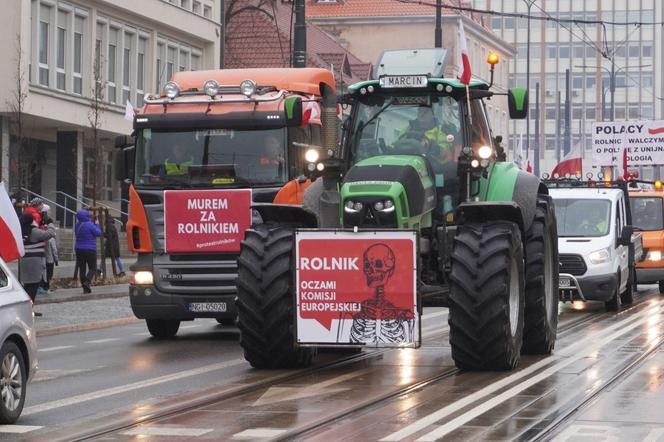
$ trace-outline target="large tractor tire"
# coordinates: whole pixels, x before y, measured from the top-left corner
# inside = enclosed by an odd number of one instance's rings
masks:
[[[449,315],[450,337],[453,358],[457,367],[467,370],[510,370],[518,364],[521,352],[524,320],[524,260],[520,229],[514,222],[500,222],[470,223],[459,227],[455,236],[450,279]]]
[[[315,351],[311,348],[295,348],[294,343],[294,295],[292,258],[293,244],[293,229],[289,227],[266,224],[248,230],[242,243],[238,264],[238,275],[237,282],[238,294],[236,302],[238,310],[237,326],[240,331],[240,344],[243,349],[245,358],[254,368],[291,368],[304,367],[311,364]]]
[[[527,354],[549,354],[553,350],[557,334],[559,291],[559,280],[557,227],[552,203],[549,198],[542,197],[538,199],[534,221],[526,233],[525,290],[525,314],[522,353]]]

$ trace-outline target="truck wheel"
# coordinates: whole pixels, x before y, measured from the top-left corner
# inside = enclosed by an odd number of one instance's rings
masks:
[[[458,228],[451,257],[449,312],[450,339],[453,360],[459,368],[469,370],[510,370],[518,364],[521,350],[524,321],[524,270],[523,249],[520,230],[516,224],[511,222],[486,222],[463,225]]]
[[[159,339],[164,339],[173,338],[177,334],[180,324],[179,320],[151,319],[146,319],[147,328],[152,336]]]
[[[294,295],[292,258],[293,242],[293,228],[266,224],[257,226],[253,229],[247,230],[238,261],[237,298],[238,318],[237,325],[240,331],[240,344],[244,351],[245,359],[255,368],[281,368],[304,367],[311,364],[315,350],[311,348],[295,348],[294,343],[294,322],[293,299]]]
[[[235,324],[235,319],[229,318],[222,319],[218,318],[216,318],[217,323],[224,326],[234,326]]]
[[[525,292],[525,314],[522,353],[527,354],[549,354],[553,350],[557,334],[558,312],[558,260],[557,229],[552,204],[548,199],[539,198],[537,204],[535,217],[526,235]]]
[[[611,299],[605,302],[605,307],[606,311],[610,312],[614,312],[619,311],[621,306],[620,285],[620,276],[618,275],[617,285],[614,293]]]
[[[27,377],[25,362],[21,351],[17,345],[11,341],[6,341],[0,350],[0,424],[13,424],[19,417],[21,413],[25,402]]]

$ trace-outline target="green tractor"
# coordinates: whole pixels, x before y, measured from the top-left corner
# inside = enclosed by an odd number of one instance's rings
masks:
[[[306,231],[333,236],[338,232],[416,231],[416,296],[444,299],[449,308],[448,324],[453,359],[459,368],[470,370],[509,370],[518,365],[520,354],[549,354],[553,349],[557,332],[558,255],[555,214],[547,188],[538,178],[507,162],[498,137],[492,136],[484,101],[496,95],[507,95],[511,119],[527,116],[527,91],[517,88],[501,94],[491,91],[492,84],[473,80],[468,86],[443,75],[447,53],[445,49],[385,51],[372,80],[353,85],[340,100],[351,113],[343,123],[341,144],[330,142],[319,149],[313,147],[305,153],[313,177],[321,177],[305,192],[304,207],[261,205],[253,206],[263,220],[247,231],[239,259],[238,288],[238,321],[245,358],[256,368],[302,367],[311,363],[318,347],[301,344],[298,334],[296,291],[299,285],[295,261],[297,232]],[[391,265],[396,258],[391,254],[370,263],[365,253],[364,266]],[[335,122],[326,125],[330,134]],[[392,323],[383,317],[382,326]]]

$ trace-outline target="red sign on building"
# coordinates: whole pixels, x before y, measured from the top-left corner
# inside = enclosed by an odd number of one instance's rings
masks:
[[[165,249],[167,253],[178,252],[200,253],[209,252],[240,252],[240,243],[244,238],[245,230],[251,226],[252,217],[251,208],[252,198],[250,189],[230,189],[218,190],[171,190],[165,191],[164,203]]]
[[[416,290],[416,233],[411,231],[348,232],[344,231],[297,231],[296,236],[296,271],[297,339],[300,344],[328,344],[359,345],[383,347],[419,346],[419,321]]]

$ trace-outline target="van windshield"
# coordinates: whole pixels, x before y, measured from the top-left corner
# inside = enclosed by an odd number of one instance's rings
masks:
[[[555,210],[557,222],[558,237],[600,237],[608,234],[610,225],[610,211],[611,207],[610,200],[604,199],[554,199]]]
[[[664,230],[662,198],[656,197],[651,198],[643,197],[635,197],[631,199],[631,208],[633,224],[635,228],[645,231],[649,231]]]

